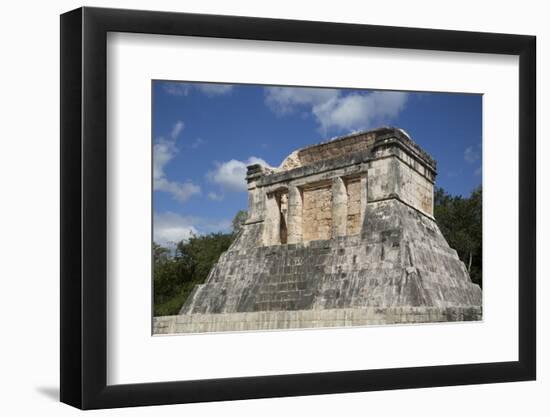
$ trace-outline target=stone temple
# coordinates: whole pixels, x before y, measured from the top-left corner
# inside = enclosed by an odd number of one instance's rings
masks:
[[[464,264],[446,241],[433,217],[433,198],[436,162],[412,140],[405,131],[397,128],[381,128],[357,133],[294,151],[276,168],[254,165],[249,166],[246,178],[248,185],[248,218],[231,247],[223,253],[203,284],[196,286],[177,316],[155,317],[154,333],[203,332],[383,324],[481,320],[482,293],[479,286],[472,283]]]

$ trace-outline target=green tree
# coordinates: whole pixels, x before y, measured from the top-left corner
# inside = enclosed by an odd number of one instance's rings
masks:
[[[170,250],[154,242],[153,243],[153,260],[155,265],[163,263],[168,261],[170,257]]]
[[[247,215],[246,211],[241,210],[237,213],[232,222],[233,228],[233,233],[213,233],[205,235],[192,236],[188,239],[178,242],[173,251],[154,242],[152,248],[153,256],[154,315],[173,315],[178,313],[187,298],[195,286],[204,282],[213,266],[218,260],[220,255],[230,247]]]
[[[199,236],[193,236],[187,241],[178,243],[176,250],[175,257],[176,261],[182,264],[190,274],[194,282],[204,282],[208,274],[213,266],[217,261],[220,255],[229,248],[233,240],[232,234],[216,233],[207,235]]]
[[[482,285],[482,191],[481,186],[474,190],[469,198],[465,198],[460,196],[452,196],[447,193],[441,188],[437,188],[434,194],[434,215],[443,234],[451,247],[456,250],[460,258],[466,266],[473,282]]]

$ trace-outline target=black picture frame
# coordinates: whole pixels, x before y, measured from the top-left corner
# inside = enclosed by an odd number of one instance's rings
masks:
[[[61,327],[61,401],[82,409],[89,409],[337,393],[534,380],[536,376],[536,39],[532,36],[288,20],[162,12],[93,8],[84,7],[61,15],[61,307],[60,311]],[[280,375],[120,385],[107,386],[107,262],[107,180],[106,41],[108,32],[120,32],[328,44],[517,55],[519,59],[519,293],[519,361],[404,368]]]

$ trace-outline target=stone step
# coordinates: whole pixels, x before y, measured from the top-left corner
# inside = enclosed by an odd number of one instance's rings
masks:
[[[258,301],[254,303],[254,311],[279,311],[300,310],[306,308],[311,303],[313,299],[313,294],[308,296],[304,296],[299,299],[288,300],[280,301]]]
[[[286,291],[293,291],[304,290],[308,288],[311,284],[307,281],[301,280],[295,281],[288,281],[280,283],[268,283],[261,285],[260,289],[260,293],[264,292],[279,291],[277,292]]]
[[[277,292],[262,292],[258,293],[257,298],[258,302],[275,301],[289,301],[302,299],[304,297],[312,296],[312,292],[304,291],[289,291]]]

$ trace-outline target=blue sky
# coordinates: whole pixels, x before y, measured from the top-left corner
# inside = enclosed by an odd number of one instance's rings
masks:
[[[244,176],[247,164],[259,162],[277,167],[293,150],[356,131],[384,126],[395,126],[405,129],[414,140],[438,161],[438,173],[436,184],[450,193],[466,196],[481,183],[482,137],[482,95],[398,92],[365,90],[306,88],[153,81],[153,180],[154,240],[165,245],[186,238],[192,233],[198,234],[230,230],[231,220],[237,211],[248,206]]]

